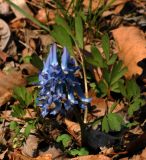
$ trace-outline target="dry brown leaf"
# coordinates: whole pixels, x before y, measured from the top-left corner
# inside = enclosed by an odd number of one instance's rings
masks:
[[[110,160],[112,159],[106,156],[102,155],[98,154],[100,155],[92,155],[84,156],[80,156],[75,158],[69,159],[72,160]]]
[[[142,151],[141,156],[141,158],[144,160],[146,160],[146,148]]]
[[[50,154],[45,154],[47,155],[39,156],[33,160],[52,160],[52,155]]]
[[[55,11],[51,9],[45,10],[47,9],[43,8],[39,10],[36,16],[36,17],[39,21],[43,23],[47,23],[48,21],[52,21],[52,25],[54,21],[54,23],[55,23],[54,19],[55,21]]]
[[[146,40],[143,32],[137,28],[135,27],[121,27],[112,31],[115,40],[117,43],[118,48],[119,52],[118,53],[118,57],[122,60],[123,60],[124,65],[128,67],[128,71],[125,76],[128,78],[131,78],[133,74],[134,75],[140,75],[142,72],[142,68],[138,67],[137,64],[137,63],[145,58],[146,58]]]
[[[26,72],[30,75],[33,75],[37,73],[38,73],[39,70],[34,66],[32,64],[28,63],[24,63],[20,65],[20,70],[21,68],[22,72],[24,71],[28,71]]]
[[[38,156],[37,158],[30,158],[32,157],[25,156],[16,151],[14,152],[9,155],[9,159],[16,160],[52,160],[52,155],[51,154],[47,154],[42,156]]]
[[[0,3],[0,14],[5,15],[9,14],[10,12],[9,4],[7,2],[3,1],[1,2]]]
[[[2,151],[4,152],[0,154],[0,160],[3,160],[5,156],[5,155],[8,151],[8,149],[4,150],[6,151]]]
[[[130,160],[146,160],[146,147],[142,152],[142,153],[138,155],[134,155]]]
[[[4,50],[6,47],[9,41],[11,33],[10,32],[9,26],[7,24],[4,20],[0,19],[0,50]]]
[[[5,62],[8,56],[6,53],[0,50],[0,59],[1,59]]]
[[[11,0],[11,1],[21,8],[23,10],[32,16],[33,16],[33,14],[29,8],[28,7],[25,0]],[[25,18],[25,15],[21,14],[18,10],[12,7],[11,7],[13,11],[16,16],[17,19]]]
[[[26,83],[26,81],[22,75],[22,73],[21,72],[13,71],[12,73],[6,74],[1,71],[0,72],[0,78],[1,76],[0,81],[0,106],[7,102],[12,95],[12,91],[14,87],[19,86],[25,85]]]
[[[100,6],[106,3],[100,0],[92,0],[92,11],[94,11],[100,7],[102,7]],[[119,12],[120,12],[122,8],[121,9],[121,4],[122,6],[123,7],[126,2],[131,1],[129,0],[117,0],[110,5],[112,6],[117,6],[117,8],[119,4],[120,8],[119,10],[117,9]],[[90,1],[88,0],[84,0],[83,3],[84,7],[87,9],[88,9]],[[113,0],[107,0],[107,4],[110,4],[112,1]]]
[[[109,111],[110,109],[114,103],[115,102],[110,101],[106,102],[105,99],[96,97],[97,96],[94,96],[92,97],[91,106],[95,106],[94,112],[92,114],[95,116],[100,117],[104,116],[107,109],[107,106]],[[117,104],[117,105],[113,111],[113,113],[116,113],[120,111],[124,108],[124,105],[122,104]]]
[[[81,140],[80,131],[81,129],[79,124],[71,121],[67,119],[65,119],[65,123],[67,127],[68,132],[70,133],[79,144],[81,144]]]
[[[26,140],[26,141],[22,147],[21,148],[22,154],[28,156],[32,157],[36,157],[38,155],[38,151],[37,147],[38,149],[39,139],[34,135],[29,135],[27,139]]]

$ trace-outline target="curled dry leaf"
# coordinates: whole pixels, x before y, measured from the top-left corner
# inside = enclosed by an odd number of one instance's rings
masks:
[[[143,32],[137,28],[135,27],[121,27],[112,31],[113,35],[118,47],[118,57],[123,61],[124,65],[128,67],[128,71],[125,76],[128,78],[130,78],[134,75],[139,75],[142,73],[142,69],[136,65],[136,64],[145,58],[146,58],[146,40]]]
[[[81,137],[80,132],[81,128],[80,130],[80,125],[77,123],[71,121],[67,119],[65,119],[65,123],[67,127],[68,132],[70,133],[79,144],[81,144]]]
[[[106,156],[102,155],[98,154],[100,155],[92,155],[84,156],[80,156],[75,158],[69,159],[72,160],[110,160],[112,159]]]
[[[0,106],[1,106],[7,102],[10,98],[12,95],[12,91],[14,87],[18,86],[22,86],[26,84],[26,81],[22,75],[22,73],[21,72],[13,71],[12,73],[6,74],[1,71],[0,72],[0,78],[1,76],[0,81]]]
[[[0,19],[0,50],[4,50],[6,47],[9,41],[11,33],[10,32],[9,26],[7,24],[4,20]]]

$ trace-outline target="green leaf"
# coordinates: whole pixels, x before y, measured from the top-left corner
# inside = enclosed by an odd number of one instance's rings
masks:
[[[18,100],[19,100],[19,101],[23,106],[26,105],[27,106],[31,104],[33,100],[31,93],[28,92],[25,87],[16,87],[13,92],[14,94],[14,98]]]
[[[107,63],[109,65],[111,65],[115,63],[116,62],[117,56],[116,54],[113,54]]]
[[[71,39],[69,35],[66,31],[62,26],[59,26],[55,25],[53,31],[51,33],[52,37],[59,43],[63,46],[64,46],[68,49],[69,53],[73,56],[73,52],[72,43]]]
[[[104,58],[102,57],[100,52],[97,47],[93,46],[91,48],[91,52],[93,57],[92,62],[93,60],[96,61],[99,67],[105,67]]]
[[[24,131],[24,134],[27,138],[31,132],[32,129],[34,129],[34,124],[32,123],[28,123]]]
[[[69,154],[73,156],[81,156],[88,155],[90,153],[86,150],[87,149],[82,147],[79,149],[73,149],[69,151]]]
[[[139,125],[139,123],[135,121],[134,122],[126,124],[126,127],[131,128],[131,127]]]
[[[23,59],[24,63],[30,63],[30,62],[32,58],[31,56],[25,56]]]
[[[68,147],[71,142],[71,136],[67,134],[61,134],[63,135],[58,136],[56,140],[58,142],[62,142],[62,143],[65,148]]]
[[[121,78],[122,78],[127,71],[127,68],[126,67],[122,68],[122,64],[123,63],[119,62],[115,64],[112,69],[111,74],[111,83],[110,81],[111,85],[113,84]]]
[[[55,20],[58,25],[64,28],[65,31],[71,36],[73,40],[75,39],[73,35],[69,26],[65,20],[65,19],[58,15],[57,14]],[[62,36],[64,37],[63,33]]]
[[[33,84],[37,84],[39,82],[38,73],[37,75],[33,75],[26,78],[27,79],[27,83],[31,85]]]
[[[99,67],[99,63],[98,65],[97,61],[95,61],[93,57],[88,57],[90,56],[86,57],[85,56],[85,60],[90,64],[94,66]]]
[[[130,101],[131,98],[136,96],[140,96],[140,89],[135,80],[131,79],[132,80],[128,80],[126,83],[127,95],[127,97]]]
[[[43,68],[43,62],[37,54],[32,54],[31,59],[30,61],[32,65],[33,65],[40,70],[44,69]]]
[[[109,125],[111,130],[116,131],[120,131],[121,129],[121,128],[123,121],[122,117],[115,113],[109,113],[107,116]]]
[[[32,102],[33,100],[32,94],[27,91],[25,97],[25,102],[28,107]]]
[[[140,107],[144,104],[144,100],[143,100],[139,98],[133,100],[135,101],[129,106],[128,111],[128,113],[131,117],[135,111],[139,110]]]
[[[107,95],[108,91],[108,87],[107,83],[103,80],[102,80],[98,83],[98,87],[100,90],[102,94],[103,92],[103,95],[101,96],[103,96]]]
[[[106,116],[105,115],[102,121],[102,131],[103,131],[107,133],[109,132],[109,126],[108,121]]]
[[[25,99],[26,91],[25,87],[16,87],[15,89],[14,87],[13,94],[14,94],[13,97],[19,101],[22,105],[25,105]]]
[[[108,85],[109,86],[110,86],[110,82],[111,74],[108,69],[104,68],[103,71],[103,77]]]
[[[122,95],[127,98],[127,95],[126,88],[123,82],[120,81],[119,84],[119,89]]]
[[[15,121],[11,121],[10,124],[10,128],[11,130],[15,130],[15,128],[19,126],[17,122]]]
[[[110,43],[108,34],[104,34],[106,35],[103,35],[102,40],[102,46],[107,62],[109,60],[110,54]]]
[[[118,81],[117,83],[116,81],[113,85],[112,83],[111,90],[112,91],[118,93],[120,92],[119,85]]]
[[[11,115],[14,117],[22,118],[26,113],[26,112],[23,107],[19,105],[14,105],[16,106],[12,106],[11,105],[12,109]]]
[[[77,17],[75,17],[75,28],[76,38],[80,48],[83,49],[83,27],[82,20],[80,16],[81,15],[77,15]]]

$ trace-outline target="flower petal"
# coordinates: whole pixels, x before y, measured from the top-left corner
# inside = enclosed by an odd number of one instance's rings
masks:
[[[42,109],[41,114],[44,118],[48,113],[48,104],[45,104],[45,105],[41,107]]]
[[[80,86],[81,85],[79,85],[75,87],[77,92],[77,94],[81,100],[82,102],[89,103],[91,102],[91,98],[86,98]]]
[[[61,61],[61,67],[64,72],[68,72],[68,62],[70,58],[70,56],[66,48],[64,47]]]
[[[51,50],[52,56],[52,60],[51,65],[54,67],[58,66],[57,53],[56,44],[54,43],[52,47],[52,52]]]
[[[75,100],[73,87],[69,87],[71,88],[68,88],[68,100],[73,104],[77,104],[79,103]]]

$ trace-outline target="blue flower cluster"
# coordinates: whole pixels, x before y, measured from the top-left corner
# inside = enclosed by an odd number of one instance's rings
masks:
[[[41,71],[39,75],[39,79],[40,91],[37,99],[38,101],[38,106],[42,107],[41,108],[43,118],[44,117],[49,113],[54,115],[63,110],[63,109],[68,110],[74,106],[74,105],[78,105],[82,108],[85,108],[85,104],[90,102],[92,100],[90,99],[85,97],[83,91],[82,93],[81,85],[78,80],[75,76],[75,72],[80,68],[76,66],[76,62],[74,58],[70,57],[70,56],[66,48],[63,49],[63,53],[61,59],[61,64],[59,65],[57,58],[57,51],[56,44],[53,44],[50,49],[50,52],[45,62],[44,63],[44,67],[42,71]]]

